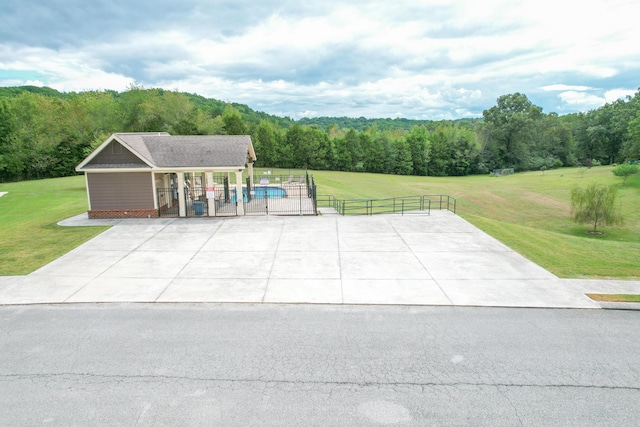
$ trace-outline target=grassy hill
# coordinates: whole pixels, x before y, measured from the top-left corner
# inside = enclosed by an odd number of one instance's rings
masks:
[[[483,176],[447,177],[442,178],[320,171],[313,172],[320,194],[331,194],[340,198],[380,198],[422,194],[448,194],[456,198],[459,215],[551,272],[563,278],[615,278],[640,280],[640,176],[631,176],[624,187],[620,185],[621,179],[614,177],[610,167],[596,167],[591,169],[567,168],[543,172],[532,172],[500,177]],[[66,228],[56,226],[56,222],[87,210],[85,184],[83,176],[57,179],[0,184],[0,192],[10,192],[0,199],[0,275],[26,274],[58,257],[101,232],[103,227]],[[603,228],[606,234],[599,236],[585,234],[590,225],[575,224],[569,219],[571,187],[591,182],[619,185],[618,201],[625,220],[624,225]]]
[[[481,229],[560,277],[567,278],[613,278],[640,279],[640,175],[631,177],[625,186],[620,186],[621,180],[613,175],[610,167],[596,167],[591,169],[579,168],[565,168],[543,172],[531,172],[499,177],[485,176],[445,177],[414,177],[353,173],[313,172],[319,187],[318,194],[332,194],[340,198],[378,198],[422,194],[449,194],[457,199],[458,214]],[[589,225],[575,224],[570,219],[570,190],[577,185],[583,185],[590,182],[619,185],[618,201],[625,220],[624,225],[604,228],[605,234],[600,236],[587,235]]]

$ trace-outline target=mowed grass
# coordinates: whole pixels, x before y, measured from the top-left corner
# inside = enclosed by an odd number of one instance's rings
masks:
[[[607,302],[615,302],[636,303],[640,303],[640,295],[630,294],[586,294],[587,296],[596,301]]]
[[[479,176],[437,178],[323,171],[312,171],[318,186],[318,194],[331,194],[342,199],[373,199],[428,194],[447,194],[457,198],[457,214],[528,258],[560,277],[569,278],[612,278],[640,280],[640,176],[631,176],[625,186],[620,185],[622,180],[612,175],[610,167],[596,167],[591,169],[567,168],[543,172],[530,172],[501,177]],[[62,255],[103,231],[106,227],[59,227],[57,222],[87,210],[85,183],[83,176],[66,178],[5,184],[0,184],[0,191],[10,192],[0,199],[0,275],[16,275],[29,273]],[[585,233],[591,226],[573,223],[569,216],[571,187],[596,182],[618,185],[618,201],[626,223],[620,226],[603,227],[604,235],[594,236]],[[292,175],[302,171],[272,170],[274,174]]]
[[[419,177],[313,171],[318,188],[318,194],[331,194],[339,198],[383,198],[422,194],[447,194],[457,198],[457,214],[541,266],[562,278],[603,278],[640,279],[640,175],[629,177],[625,186],[621,185],[622,180],[613,175],[610,167],[595,167],[590,169],[580,168],[565,168],[549,171],[520,173],[509,176]],[[570,194],[572,187],[594,182],[618,186],[617,202],[626,221],[622,226],[602,227],[605,235],[593,236],[585,232],[592,227],[587,224],[576,224],[570,220]]]
[[[13,183],[0,183],[0,192],[9,192],[0,199],[0,276],[27,274],[50,262],[104,231],[108,227],[59,227],[56,222],[87,211],[87,202],[84,176]]]

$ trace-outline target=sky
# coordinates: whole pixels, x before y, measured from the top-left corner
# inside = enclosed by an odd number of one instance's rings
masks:
[[[590,110],[635,93],[640,86],[640,31],[637,27],[640,5],[639,0],[408,0],[380,1],[284,0],[0,0],[0,86],[45,85],[61,91],[111,90],[124,91],[133,85],[188,92],[225,101],[241,103],[261,112],[294,118],[326,116],[444,120],[481,116],[501,95],[520,92],[545,111],[563,114]]]

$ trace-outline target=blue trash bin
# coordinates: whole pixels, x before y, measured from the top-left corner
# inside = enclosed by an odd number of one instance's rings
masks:
[[[203,215],[204,211],[204,202],[200,201],[194,201],[193,203],[194,209],[194,213],[198,216]]]

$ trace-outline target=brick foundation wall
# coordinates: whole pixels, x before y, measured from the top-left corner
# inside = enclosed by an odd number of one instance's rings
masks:
[[[154,209],[134,209],[130,210],[92,210],[88,211],[88,219],[110,219],[133,218],[149,218],[147,217],[156,218],[158,217],[158,210]]]

